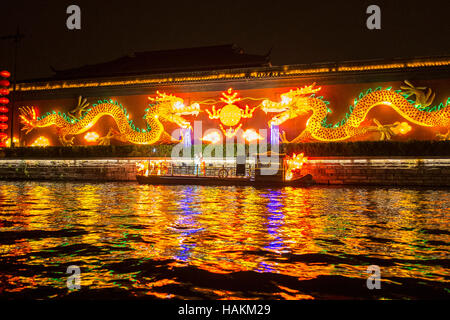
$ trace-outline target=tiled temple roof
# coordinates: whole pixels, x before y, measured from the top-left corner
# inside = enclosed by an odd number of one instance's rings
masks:
[[[63,70],[56,70],[52,68],[56,74],[50,79],[54,80],[66,80],[105,77],[125,76],[159,74],[226,69],[257,67],[265,67],[270,66],[269,58],[268,54],[264,56],[244,53],[242,49],[232,44],[228,45],[224,45],[168,50],[141,52],[134,53],[130,55],[119,58],[113,61]]]

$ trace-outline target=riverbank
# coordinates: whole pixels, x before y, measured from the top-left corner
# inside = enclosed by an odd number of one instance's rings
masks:
[[[304,172],[312,175],[317,184],[328,185],[369,185],[392,186],[411,186],[450,187],[450,157],[428,157],[424,158],[404,157],[310,157],[303,168]],[[37,180],[60,181],[95,181],[99,182],[114,181],[136,181],[136,163],[143,158],[124,158],[120,159],[55,159],[51,160],[45,159],[0,159],[0,180]]]

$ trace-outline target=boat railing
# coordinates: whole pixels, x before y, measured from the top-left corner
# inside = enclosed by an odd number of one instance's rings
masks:
[[[230,178],[249,178],[253,177],[254,173],[254,168],[250,165],[246,165],[245,170],[245,174],[237,174],[236,170],[236,166],[229,166],[225,165],[219,166],[213,166],[209,165],[205,166],[189,165],[180,165],[170,164],[172,165],[163,166],[156,168],[148,170],[147,175],[150,176],[182,176],[195,177],[199,176],[207,177]]]

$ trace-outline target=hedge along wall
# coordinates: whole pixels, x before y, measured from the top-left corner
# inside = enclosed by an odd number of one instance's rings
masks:
[[[404,142],[392,141],[361,141],[358,142],[314,143],[284,144],[279,146],[279,151],[290,155],[293,153],[303,153],[309,157],[381,157],[385,156],[389,157],[393,156],[398,157],[450,157],[450,141],[408,141]],[[128,145],[116,146],[113,145],[109,146],[83,146],[61,147],[30,147],[4,148],[0,149],[0,159],[73,159],[106,158],[159,157],[170,157],[174,145]],[[245,152],[248,157],[250,149],[248,145],[233,145],[235,156],[238,148],[245,148]],[[226,146],[222,146],[223,157],[226,155]],[[191,156],[194,156],[194,148],[191,148]],[[202,150],[206,149],[207,145],[202,145]],[[271,147],[269,144],[268,148],[270,151]]]

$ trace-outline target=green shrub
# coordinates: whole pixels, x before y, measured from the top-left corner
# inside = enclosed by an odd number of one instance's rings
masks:
[[[369,141],[347,142],[323,143],[324,142],[297,144],[287,144],[282,146],[282,150],[289,154],[303,152],[308,156],[450,156],[450,141],[422,141],[415,140],[406,142],[390,141]]]
[[[302,152],[307,156],[313,157],[334,156],[342,156],[346,157],[353,156],[443,156],[450,156],[450,141],[409,141],[405,142],[391,141],[361,141],[357,142],[339,142],[327,143],[321,142],[309,143],[287,144],[280,145],[280,151],[289,154]],[[89,158],[115,158],[138,157],[170,157],[173,145],[128,145],[116,146],[113,145],[109,146],[77,146],[63,147],[59,146],[49,147],[28,147],[2,148],[0,151],[0,158],[37,159],[44,159],[61,158],[66,159]],[[245,145],[245,152],[247,156],[249,153],[249,146]],[[238,146],[234,144],[234,154],[236,154]],[[223,155],[226,156],[226,149],[223,145]],[[194,148],[191,148],[191,157],[194,153]],[[202,150],[207,146],[203,145]]]

